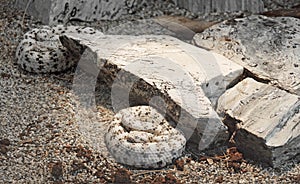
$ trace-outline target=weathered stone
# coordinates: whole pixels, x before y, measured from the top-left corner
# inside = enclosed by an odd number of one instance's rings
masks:
[[[263,16],[254,16],[222,22],[209,28],[203,32],[196,35],[195,34],[194,41],[196,45],[210,49],[229,58],[233,61],[243,66],[257,77],[267,81],[271,81],[274,85],[278,86],[295,94],[300,95],[300,33],[300,20],[292,17],[281,17],[271,18]]]
[[[295,6],[300,5],[300,1],[298,0],[275,0],[277,1],[271,0],[263,0],[264,6],[266,9],[271,10],[280,9],[284,9],[291,8]]]
[[[239,150],[247,157],[275,167],[279,167],[283,163],[291,160],[295,162],[300,161],[300,97],[296,95],[290,94],[273,86],[257,82],[253,79],[247,78],[235,86],[227,91],[219,98],[218,105],[218,111],[237,121],[235,122],[229,121],[231,127],[236,126],[232,123],[237,123],[237,129],[234,136],[234,139]]]
[[[217,0],[173,0],[177,6],[178,5],[180,7],[185,8],[195,13],[201,13],[222,12],[243,11],[247,11],[255,13],[263,11],[264,5],[262,1],[263,0],[221,0],[223,1]]]
[[[80,0],[82,1],[74,0],[16,0],[15,5],[16,7],[25,9],[29,1],[29,4],[27,12],[31,15],[41,20],[45,24],[50,24],[65,23],[71,20],[93,21],[96,20],[112,20],[120,18],[121,16],[129,13],[129,11],[134,11],[134,8],[138,8],[139,6],[143,4],[142,0],[135,1],[127,0],[108,0],[104,1],[92,0]]]
[[[68,34],[61,37],[62,44],[71,49],[78,47],[78,44],[88,47],[82,57],[84,62],[89,55],[95,55],[94,67],[89,68],[79,63],[84,69],[97,75],[98,73],[89,69],[97,67],[100,71],[100,76],[108,83],[112,86],[112,102],[113,108],[117,111],[131,105],[146,104],[151,104],[157,108],[162,112],[166,112],[169,118],[176,122],[179,127],[190,140],[197,149],[201,150],[212,146],[217,147],[218,143],[223,143],[228,137],[225,127],[216,113],[213,109],[211,103],[205,94],[213,101],[223,93],[228,85],[238,78],[243,72],[243,68],[222,56],[196,47],[169,36],[156,36],[152,35],[144,36],[120,36],[116,35],[96,36]]]

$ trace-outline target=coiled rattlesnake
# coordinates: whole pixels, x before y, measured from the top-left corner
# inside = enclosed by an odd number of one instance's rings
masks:
[[[108,131],[105,135],[105,142],[109,151],[119,163],[140,168],[161,168],[171,163],[180,156],[185,148],[186,140],[183,134],[178,130],[169,125],[165,118],[153,108],[149,106],[137,106],[124,109],[118,112],[111,123]],[[16,53],[17,62],[21,68],[27,71],[37,73],[42,73],[61,72],[73,66],[79,60],[78,55],[74,55],[71,50],[69,50],[62,45],[58,37],[64,33],[74,33],[95,34],[96,30],[86,27],[71,26],[67,27],[61,26],[52,27],[44,26],[44,27],[27,32],[17,48]]]
[[[40,28],[36,28],[26,33],[23,37],[24,38],[19,44],[17,48],[16,53],[17,62],[21,68],[27,71],[37,73],[45,73],[60,72],[70,68],[75,65],[75,64],[79,59],[78,55],[74,54],[62,45],[59,39],[59,36],[65,33],[74,33],[95,34],[96,30],[92,28],[88,27],[72,26],[67,26],[59,25],[54,27],[44,26]]]
[[[185,148],[186,140],[183,134],[178,130],[174,128],[168,123],[164,117],[153,108],[149,106],[135,106],[119,111],[115,116],[113,121],[110,125],[109,129],[105,136],[105,140],[107,147],[118,162],[124,164],[140,168],[161,168],[171,163],[180,156]]]

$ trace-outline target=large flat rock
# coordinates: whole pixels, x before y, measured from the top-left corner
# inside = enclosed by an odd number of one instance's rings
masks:
[[[24,9],[28,6],[27,13],[41,20],[45,24],[49,24],[51,25],[59,23],[65,23],[70,20],[76,20],[89,21],[87,22],[98,20],[112,20],[117,19],[124,15],[128,14],[131,9],[132,12],[136,8],[143,4],[142,0],[137,1],[119,0],[79,0],[36,0],[16,0],[15,6],[19,8]],[[31,2],[28,4],[29,1]]]
[[[239,150],[243,152],[248,157],[262,162],[275,167],[280,167],[280,165],[287,161],[300,162],[300,97],[296,95],[290,94],[273,86],[257,82],[250,78],[246,78],[235,86],[224,93],[220,98],[218,102],[218,111],[237,121],[232,123],[238,123],[234,139]]]
[[[227,21],[214,25],[203,32],[195,35],[194,40],[195,44],[200,46],[205,47],[225,56],[231,60],[243,66],[257,77],[264,80],[269,81],[281,88],[298,95],[300,95],[300,44],[300,19],[289,17],[282,17],[270,18],[263,16],[258,16],[254,15],[249,17]]]
[[[223,143],[228,138],[227,129],[223,124],[217,114],[213,109],[210,99],[214,102],[225,91],[226,87],[238,78],[243,72],[243,68],[222,56],[196,47],[169,36],[158,36],[152,35],[144,36],[92,35],[84,35],[68,34],[61,37],[62,43],[70,49],[78,48],[78,44],[87,48],[82,56],[81,60],[86,61],[89,56],[94,56],[93,67],[85,66],[88,64],[78,64],[85,70],[89,72],[99,74],[94,69],[96,68],[100,70],[100,77],[112,86],[112,102],[113,108],[117,111],[130,105],[145,104],[151,104],[157,108],[162,112],[166,112],[168,117],[172,119],[185,134],[187,138],[191,138],[189,142],[199,150],[202,150],[208,147],[217,147],[218,143]]]

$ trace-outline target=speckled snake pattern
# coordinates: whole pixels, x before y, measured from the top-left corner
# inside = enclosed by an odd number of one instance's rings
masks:
[[[119,163],[140,168],[161,168],[171,163],[182,154],[185,148],[186,140],[182,132],[172,127],[162,115],[155,109],[149,106],[136,106],[123,109],[116,114],[105,136],[105,141],[108,149]]]
[[[65,33],[74,33],[93,34],[97,33],[95,29],[89,27],[71,26],[67,26],[59,25],[54,27],[44,26],[40,28],[35,28],[28,32],[23,36],[23,40],[19,44],[16,51],[16,56],[17,62],[22,69],[29,72],[38,73],[49,73],[65,71],[75,65],[79,60],[78,56],[70,51],[62,45],[59,39],[59,36]]]

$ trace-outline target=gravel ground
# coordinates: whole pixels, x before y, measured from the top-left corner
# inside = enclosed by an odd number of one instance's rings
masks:
[[[291,163],[285,165],[280,169],[264,168],[249,161],[242,159],[241,155],[237,152],[230,150],[222,155],[211,157],[195,157],[188,153],[173,165],[161,170],[137,170],[119,165],[109,156],[102,139],[103,133],[114,114],[110,103],[109,88],[101,81],[97,87],[96,104],[92,104],[91,108],[83,107],[73,90],[73,79],[75,69],[59,74],[35,74],[24,72],[16,65],[14,54],[17,45],[25,32],[34,27],[39,27],[40,22],[26,15],[22,23],[23,11],[15,10],[10,1],[0,0],[0,47],[1,51],[0,60],[0,146],[0,183],[124,183],[225,183],[300,183],[300,165]],[[106,32],[111,26],[116,26],[118,22],[101,21],[92,25]],[[192,15],[185,11],[174,8],[173,14],[179,14],[188,16]],[[130,16],[126,20],[132,20],[139,17]]]

